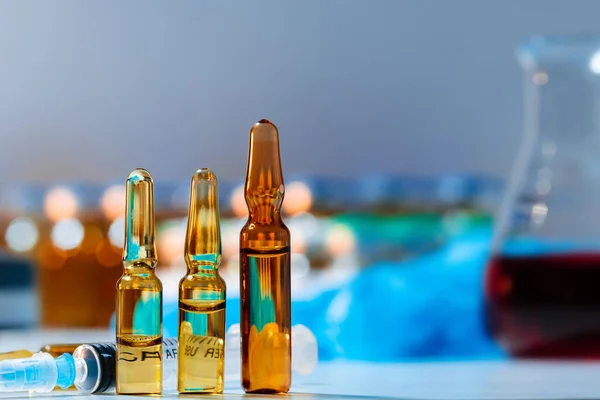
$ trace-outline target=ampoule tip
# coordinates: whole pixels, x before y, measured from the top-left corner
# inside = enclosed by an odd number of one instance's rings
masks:
[[[132,171],[129,175],[127,179],[129,181],[150,181],[153,179],[152,178],[150,174],[146,169],[142,168],[136,168],[136,169]]]
[[[257,142],[278,143],[279,137],[278,130],[275,124],[268,120],[262,119],[257,123],[253,126],[250,132],[252,141]]]
[[[198,170],[197,170],[192,177],[192,181],[216,181],[217,179],[215,174],[208,168],[202,168]]]

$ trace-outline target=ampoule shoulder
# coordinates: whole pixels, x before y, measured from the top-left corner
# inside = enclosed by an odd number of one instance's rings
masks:
[[[201,289],[211,291],[225,291],[226,287],[225,281],[218,273],[218,271],[215,271],[211,273],[189,273],[184,276],[180,281],[179,285],[181,289]]]
[[[117,289],[143,289],[157,291],[162,290],[162,283],[156,275],[154,269],[145,269],[131,268],[130,270],[125,270],[123,274],[119,279],[117,283]]]
[[[290,239],[290,232],[288,228],[282,220],[277,221],[277,223],[265,224],[256,223],[251,220],[249,220],[241,230],[240,241],[240,245],[243,247],[248,247],[250,242],[254,243],[256,246],[256,242],[266,242],[266,246],[270,247],[282,245],[283,246],[289,245]]]

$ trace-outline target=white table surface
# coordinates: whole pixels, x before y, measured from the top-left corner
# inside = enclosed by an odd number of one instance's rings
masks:
[[[419,362],[388,364],[346,361],[321,362],[313,374],[303,377],[294,377],[291,393],[285,398],[296,399],[326,399],[339,400],[347,398],[454,399],[600,399],[600,362],[543,362],[521,361],[459,362]],[[0,352],[23,348],[36,350],[46,343],[107,341],[112,339],[112,333],[104,331],[76,331],[12,332],[0,331]],[[45,395],[23,393],[0,394],[0,398],[20,399],[30,397],[54,399],[75,397],[79,398],[90,397],[72,392],[57,392]],[[213,397],[230,398],[250,397],[254,398],[277,397],[282,396],[244,396],[238,382],[226,381],[224,395]],[[200,395],[181,395],[166,393],[161,397],[207,397]],[[103,400],[111,400],[117,396],[113,394],[101,394]],[[148,396],[120,396],[120,398],[143,398]]]

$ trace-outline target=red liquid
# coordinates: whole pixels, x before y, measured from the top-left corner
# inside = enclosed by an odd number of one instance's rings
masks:
[[[514,257],[498,257],[492,260],[488,268],[486,283],[486,318],[488,328],[502,346],[514,356],[524,357],[583,358],[600,359],[600,254],[555,254],[557,255]]]

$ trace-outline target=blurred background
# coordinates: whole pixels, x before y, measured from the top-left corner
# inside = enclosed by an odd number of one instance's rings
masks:
[[[286,187],[283,216],[292,233],[293,323],[307,324],[318,337],[320,357],[383,361],[431,357],[487,358],[523,354],[554,337],[543,323],[526,323],[558,302],[548,288],[543,301],[510,297],[523,283],[494,275],[486,290],[486,268],[504,246],[492,247],[495,226],[498,244],[509,234],[499,228],[498,218],[507,218],[535,152],[522,156],[522,168],[514,167],[526,136],[538,141],[540,133],[523,123],[541,117],[527,106],[527,85],[545,85],[538,66],[528,71],[515,55],[517,47],[534,34],[569,35],[596,31],[600,3],[592,1],[396,1],[211,2],[7,0],[0,3],[0,132],[0,329],[107,329],[114,311],[114,285],[121,273],[125,176],[136,167],[146,168],[154,175],[159,273],[165,287],[165,335],[176,336],[177,283],[184,272],[183,254],[190,176],[199,167],[210,167],[220,178],[223,249],[222,274],[228,285],[227,326],[239,321],[238,239],[247,214],[243,191],[250,126],[263,117],[279,126]],[[571,295],[569,305],[586,320],[599,313],[597,297],[581,306]],[[550,202],[530,201],[522,213],[538,222],[540,210],[548,212]],[[583,323],[585,336],[600,349],[600,326]],[[512,305],[533,313],[513,319]],[[552,317],[551,326],[570,320],[563,314]],[[579,332],[562,333],[556,339],[579,337]],[[525,343],[525,351],[515,350],[511,343]],[[580,184],[584,188],[599,182],[591,178]],[[583,269],[600,267],[594,260]],[[527,328],[511,330],[517,322]]]

